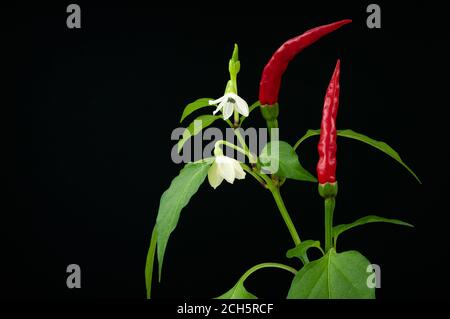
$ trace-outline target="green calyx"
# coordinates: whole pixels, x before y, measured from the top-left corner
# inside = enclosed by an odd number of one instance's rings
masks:
[[[272,121],[277,120],[279,113],[279,107],[278,103],[276,103],[272,105],[262,105],[260,109],[264,119],[267,121]]]
[[[277,119],[279,114],[279,107],[278,103],[276,103],[272,105],[263,105],[260,107],[263,118],[266,120],[268,129],[277,128],[278,128],[278,123]]]
[[[223,152],[220,146],[216,143],[215,147],[213,152],[215,157],[219,156],[223,156]]]
[[[338,183],[336,182],[332,183],[330,183],[318,184],[318,190],[320,195],[324,198],[332,198],[336,197],[338,190]]]
[[[234,81],[230,80],[228,80],[225,91],[225,94],[230,93],[238,94],[237,93],[237,89],[235,85],[236,85]]]

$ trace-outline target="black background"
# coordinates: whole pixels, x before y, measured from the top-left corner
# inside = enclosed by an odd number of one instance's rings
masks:
[[[379,299],[448,297],[448,210],[446,206],[448,170],[445,109],[449,107],[443,83],[437,81],[443,70],[439,45],[443,22],[437,15],[443,8],[419,6],[409,3],[395,6],[379,2],[382,10],[382,29],[368,29],[366,25],[366,4],[273,5],[243,8],[235,4],[218,4],[200,9],[175,7],[160,8],[105,4],[95,6],[81,2],[82,26],[80,30],[66,28],[66,4],[23,6],[2,12],[12,20],[6,30],[8,49],[13,55],[6,64],[13,66],[14,126],[4,137],[14,137],[14,164],[7,172],[8,192],[4,202],[2,235],[7,237],[2,242],[2,295],[15,298],[145,298],[144,269],[146,254],[161,195],[182,166],[171,163],[170,151],[175,143],[169,139],[185,105],[199,97],[220,97],[227,79],[227,67],[234,42],[239,43],[241,66],[238,82],[240,95],[250,103],[257,99],[260,74],[266,62],[282,42],[315,26],[346,18],[353,18],[353,23],[328,36],[303,52],[291,63],[284,77],[280,95],[281,139],[294,143],[309,128],[319,128],[324,93],[337,58],[341,58],[341,97],[338,127],[352,129],[391,144],[424,182],[420,186],[409,173],[389,157],[363,144],[340,138],[338,147],[338,178],[340,186],[334,223],[345,223],[370,213],[402,219],[416,225],[415,229],[386,224],[372,224],[350,231],[340,237],[338,250],[357,249],[382,268],[382,288],[376,292]],[[179,223],[168,244],[161,283],[154,286],[154,298],[214,297],[228,290],[245,270],[259,262],[272,261],[300,265],[283,257],[293,244],[270,195],[249,177],[232,185],[225,183],[214,191],[206,182],[182,213]],[[322,202],[314,184],[288,181],[281,191],[302,239],[322,239]],[[247,289],[260,297],[284,298],[292,275],[279,270],[260,270],[246,281]],[[304,167],[314,173],[317,159],[316,138],[304,143],[299,154]],[[80,264],[82,272],[82,289],[66,288],[66,266],[72,263]],[[264,126],[259,112],[255,111],[245,125]]]

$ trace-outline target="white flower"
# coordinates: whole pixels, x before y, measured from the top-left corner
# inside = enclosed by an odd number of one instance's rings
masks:
[[[231,117],[235,109],[239,113],[246,117],[249,115],[249,110],[247,102],[236,94],[234,93],[227,93],[220,98],[216,100],[210,100],[209,103],[211,105],[218,105],[216,109],[212,114],[215,114],[222,109],[224,119],[226,120]]]
[[[211,186],[215,189],[222,183],[223,179],[232,184],[233,184],[235,178],[238,179],[244,179],[246,174],[240,165],[238,161],[232,158],[223,155],[215,156],[215,160],[209,169],[208,174],[208,180]]]

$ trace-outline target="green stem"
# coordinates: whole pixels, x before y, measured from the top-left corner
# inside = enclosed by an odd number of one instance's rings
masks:
[[[333,227],[333,216],[335,205],[335,198],[333,197],[329,197],[325,199],[325,252],[328,252],[333,246],[333,233],[332,235]]]
[[[222,145],[220,144],[225,145],[240,152],[248,157],[250,163],[256,163],[257,161],[255,157],[249,150],[246,144],[241,142],[241,144],[245,147],[243,148],[239,147],[229,142],[222,140],[215,142],[215,146]]]
[[[235,109],[234,111],[234,127],[238,127],[240,122],[239,114]]]
[[[279,210],[293,240],[295,245],[299,245],[301,241],[297,231],[288,212],[280,193],[279,188],[275,186],[271,179],[265,174],[258,174],[250,169],[247,165],[241,164],[244,170],[250,174],[262,184],[265,182],[266,187],[270,190],[273,196]],[[242,152],[248,157],[251,163],[257,162],[256,161],[253,156],[250,152],[242,136],[239,131],[235,129],[235,133],[239,141],[244,148],[244,149],[238,147],[225,141],[218,141],[221,143]],[[300,258],[304,264],[308,264],[309,260],[306,254]],[[277,126],[277,121],[275,120]]]
[[[250,159],[252,156],[252,155],[242,148],[239,147],[229,142],[222,140],[220,140],[215,143],[216,148],[219,145],[224,145],[233,149],[234,149],[239,152],[245,155]]]
[[[240,132],[238,129],[234,129],[234,132],[239,142],[242,146],[242,147],[248,151],[248,147],[247,146],[244,139],[240,133]]]
[[[253,155],[245,142],[245,141],[239,130],[240,129],[234,129],[234,132],[239,142],[242,146],[245,151],[250,155],[249,158],[250,163],[252,163],[252,164],[257,162],[256,156]]]
[[[258,101],[254,102],[249,108],[249,115],[255,108],[260,107],[260,102]],[[242,115],[240,121],[239,125],[242,126],[243,123],[247,117],[243,116]]]
[[[254,272],[260,269],[267,268],[277,268],[286,270],[290,272],[295,275],[297,274],[297,270],[289,266],[283,264],[270,262],[266,262],[268,263],[262,263],[254,266],[248,270],[243,274],[239,280],[239,281],[243,282],[244,281]]]
[[[232,122],[228,119],[224,121],[232,128],[233,130],[234,128],[234,126]]]
[[[274,128],[278,128],[278,123],[277,119],[272,119],[274,120],[266,120],[266,123],[269,130],[269,134],[271,133],[271,129]]]
[[[270,190],[270,187],[275,188],[276,188],[269,176],[265,175],[267,174],[261,173],[259,176],[264,180]]]
[[[257,179],[261,183],[265,182],[265,186],[270,190],[273,196],[279,210],[293,240],[295,245],[296,246],[300,244],[301,240],[289,214],[280,193],[279,188],[275,186],[272,180],[267,175],[263,174],[258,174],[250,169],[247,165],[241,164],[244,169]],[[305,265],[310,262],[306,254],[305,254],[300,258]]]
[[[239,142],[247,153],[246,155],[249,154],[248,159],[249,157],[250,163],[256,163],[257,161],[254,155],[252,154],[251,153],[248,147],[245,142],[245,141],[240,132],[233,124],[228,118],[226,121],[226,122],[230,127],[234,129],[234,132]]]
[[[267,187],[265,182],[260,176],[260,175],[253,171],[248,165],[241,163],[241,167],[247,172],[251,175],[260,183],[265,187]]]
[[[292,238],[294,242],[295,246],[299,245],[301,242],[300,238],[285,205],[278,187],[276,187],[270,179],[266,176],[267,179],[265,179],[269,189],[271,191],[276,203],[279,210]],[[305,252],[304,256],[303,254],[300,258],[304,265],[310,262]]]
[[[297,232],[288,212],[286,208],[283,200],[280,193],[279,189],[275,187],[269,186],[269,190],[271,191],[275,201],[284,221],[294,242],[295,246],[299,245],[301,242],[300,238]]]

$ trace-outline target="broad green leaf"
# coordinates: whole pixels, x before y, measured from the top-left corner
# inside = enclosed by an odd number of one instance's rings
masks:
[[[246,290],[243,281],[239,280],[233,288],[232,288],[224,294],[216,298],[217,299],[257,299],[257,297]]]
[[[193,102],[188,104],[184,109],[182,116],[180,120],[180,123],[189,115],[195,111],[202,108],[209,106],[210,106],[209,101],[215,99],[209,98],[200,98]]]
[[[145,273],[145,278],[147,295],[147,299],[151,299],[151,291],[153,272],[154,262],[154,258],[156,249],[157,239],[157,234],[156,227],[154,227],[151,238],[148,252],[146,260]]]
[[[379,150],[393,158],[409,171],[415,178],[420,184],[421,182],[417,175],[405,164],[398,153],[386,143],[372,139],[364,135],[349,129],[344,130],[338,130],[336,135],[349,138],[354,139],[367,144]],[[294,150],[305,140],[311,136],[320,135],[320,129],[318,130],[308,130],[306,134],[301,138],[297,142],[294,146]]]
[[[375,288],[369,288],[367,281],[370,274],[366,269],[371,263],[362,255],[356,251],[349,251],[341,253],[337,253],[334,249],[330,249],[326,255],[319,259],[309,263],[302,268],[293,279],[287,298],[294,299],[375,299]]]
[[[260,105],[260,104],[259,100],[255,102],[249,107],[249,115],[256,107],[257,109]],[[241,117],[240,123],[241,127],[244,121],[247,117],[243,116],[241,116]]]
[[[369,215],[361,218],[352,223],[348,224],[343,224],[336,226],[333,227],[333,235],[335,243],[336,244],[338,236],[343,232],[355,227],[369,223],[380,222],[390,223],[400,225],[411,227],[415,227],[413,225],[403,221],[396,219],[390,219],[373,215]]]
[[[208,115],[202,115],[198,117],[192,122],[190,124],[185,130],[183,133],[183,136],[181,140],[179,140],[178,145],[178,151],[179,153],[182,149],[187,140],[192,137],[199,133],[203,129],[209,126],[215,121],[220,118],[222,118],[222,116],[218,116],[212,115],[206,114]]]
[[[207,176],[208,170],[211,164],[210,162],[201,162],[197,163],[188,163],[180,172],[178,176],[173,179],[168,189],[161,196],[157,219],[156,220],[157,242],[157,252],[159,267],[159,278],[161,278],[161,272],[165,250],[170,236],[172,232],[175,228],[178,222],[181,211],[188,203],[190,199],[196,192]]]
[[[308,249],[315,247],[319,249],[322,253],[323,254],[324,253],[320,245],[320,241],[309,240],[305,240],[300,243],[300,244],[293,248],[288,250],[286,254],[287,258],[299,257],[300,261],[302,257],[306,255]]]
[[[276,174],[280,177],[284,177],[297,180],[315,182],[317,181],[315,177],[301,166],[297,155],[292,147],[287,143],[283,141],[274,141],[266,144],[261,153],[259,158],[264,169],[272,174]],[[276,151],[278,148],[278,155]]]

